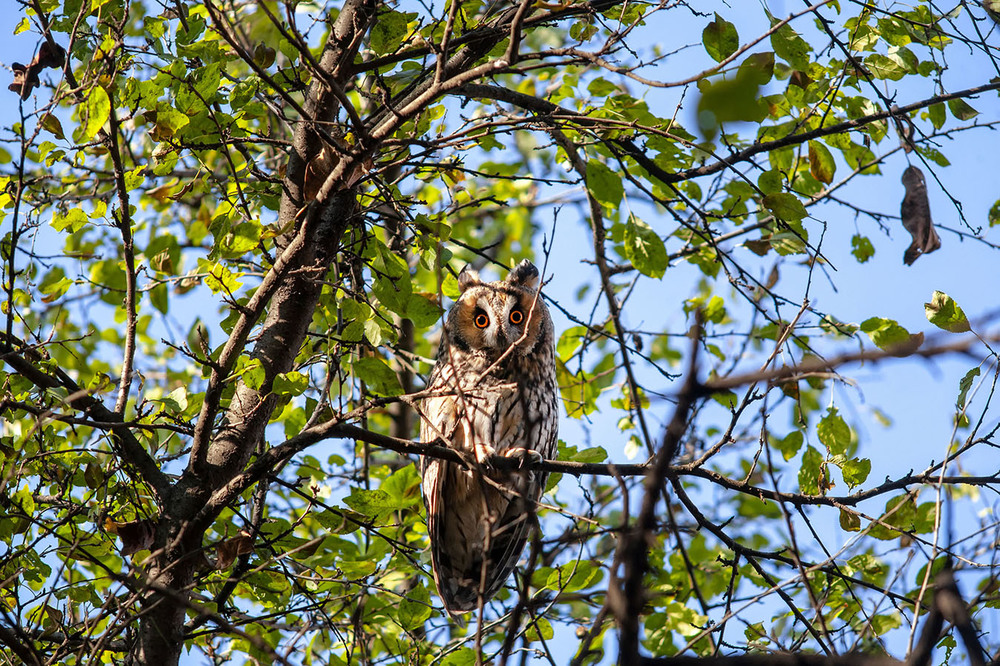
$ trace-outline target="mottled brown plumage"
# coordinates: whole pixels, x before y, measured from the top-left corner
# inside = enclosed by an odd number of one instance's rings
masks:
[[[905,194],[901,206],[901,216],[904,227],[912,236],[912,242],[904,254],[904,263],[909,266],[922,254],[928,254],[940,248],[941,242],[933,226],[927,190],[923,174],[920,169],[914,166],[909,166],[903,173],[901,180],[905,187]]]
[[[485,283],[467,266],[458,277],[462,294],[447,315],[437,360],[427,387],[434,394],[421,402],[421,437],[426,443],[439,439],[447,446],[468,454],[474,469],[435,459],[424,459],[423,486],[435,578],[442,601],[449,612],[471,611],[492,597],[508,578],[522,552],[538,499],[544,488],[545,474],[523,470],[503,472],[488,464],[491,455],[553,458],[556,452],[558,405],[552,320],[537,291],[538,271],[530,262],[522,261],[504,281]]]

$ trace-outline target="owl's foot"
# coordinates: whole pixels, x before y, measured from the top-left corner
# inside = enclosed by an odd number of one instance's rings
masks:
[[[525,448],[517,448],[509,449],[503,453],[503,457],[517,459],[520,461],[520,467],[524,467],[528,462],[535,464],[543,462],[545,458],[541,453],[533,449]]]

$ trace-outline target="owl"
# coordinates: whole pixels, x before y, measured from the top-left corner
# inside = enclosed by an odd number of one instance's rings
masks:
[[[558,404],[553,323],[538,290],[539,271],[527,259],[512,269],[505,281],[482,282],[477,272],[466,266],[457,277],[461,295],[447,315],[435,365],[429,379],[426,396],[419,405],[422,442],[440,441],[461,453],[469,466],[425,457],[422,482],[435,581],[446,610],[453,613],[475,610],[491,598],[507,579],[522,552],[545,481],[544,473],[523,468],[525,461],[554,457],[557,449]],[[520,466],[500,468],[489,462],[492,455],[519,458]]]

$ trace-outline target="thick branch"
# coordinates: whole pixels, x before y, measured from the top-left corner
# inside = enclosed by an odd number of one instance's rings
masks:
[[[619,589],[613,582],[609,591],[609,602],[616,597],[611,605],[619,624],[619,665],[632,666],[640,664],[639,645],[640,624],[639,619],[645,601],[644,577],[648,568],[648,548],[657,523],[656,508],[667,481],[670,464],[687,429],[689,416],[694,404],[700,393],[697,377],[697,354],[701,329],[699,312],[688,373],[672,417],[668,425],[654,461],[645,478],[643,501],[634,525],[621,538],[616,561],[625,564],[625,578]]]

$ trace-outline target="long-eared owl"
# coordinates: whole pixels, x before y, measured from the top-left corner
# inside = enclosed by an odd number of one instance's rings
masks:
[[[482,283],[477,272],[467,266],[458,277],[461,295],[447,315],[435,365],[427,385],[429,396],[421,401],[421,438],[425,443],[440,439],[446,446],[461,451],[470,462],[469,468],[439,459],[425,458],[422,483],[435,578],[441,599],[449,612],[470,611],[491,598],[507,579],[522,552],[545,481],[545,473],[523,469],[503,471],[488,462],[492,455],[530,459],[553,458],[557,450],[558,400],[552,320],[538,290],[539,272],[527,259],[511,270],[506,280]]]

